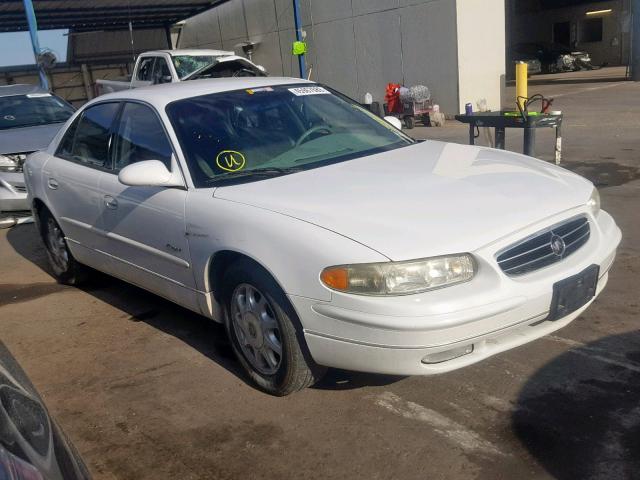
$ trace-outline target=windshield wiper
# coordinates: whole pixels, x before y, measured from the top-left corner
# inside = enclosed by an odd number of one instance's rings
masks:
[[[289,167],[285,168],[277,167],[267,167],[251,170],[243,170],[235,172],[227,172],[217,175],[213,178],[206,180],[206,184],[216,184],[220,182],[237,179],[264,178],[274,177],[299,172],[305,170],[304,168],[296,167]]]

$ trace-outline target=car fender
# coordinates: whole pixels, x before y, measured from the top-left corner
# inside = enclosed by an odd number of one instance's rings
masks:
[[[41,151],[30,154],[26,159],[24,167],[24,175],[27,188],[27,196],[29,204],[33,209],[35,199],[38,199],[47,204],[46,190],[43,184],[43,172],[50,157],[46,151]]]
[[[235,252],[254,260],[269,272],[288,295],[302,296],[327,301],[331,301],[331,291],[321,284],[319,277],[322,270],[328,266],[350,263],[382,262],[390,260],[385,256],[347,237],[313,224],[272,211],[227,200],[213,198],[211,190],[190,192],[186,204],[186,228],[197,289],[207,293],[214,293],[217,287],[211,279],[210,270],[212,261],[217,252],[228,251]]]

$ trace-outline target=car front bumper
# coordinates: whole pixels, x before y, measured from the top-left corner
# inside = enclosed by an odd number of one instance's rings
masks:
[[[493,355],[537,339],[563,327],[580,315],[593,301],[565,317],[554,321],[547,321],[555,283],[578,273],[596,263],[600,268],[596,296],[604,289],[622,233],[607,212],[600,212],[597,218],[590,216],[591,236],[588,242],[572,255],[553,265],[520,277],[509,277],[500,270],[495,261],[495,252],[524,237],[558,221],[555,217],[547,220],[546,224],[538,224],[473,253],[480,264],[476,277],[468,283],[416,295],[380,298],[333,293],[331,302],[322,302],[304,297],[289,296],[301,320],[307,345],[314,360],[320,365],[358,371],[400,375],[426,375],[446,372],[472,364]]]
[[[23,173],[0,173],[0,212],[9,212],[28,211],[29,207],[26,188]]]

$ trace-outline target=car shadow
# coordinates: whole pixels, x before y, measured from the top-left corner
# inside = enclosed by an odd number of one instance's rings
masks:
[[[100,300],[113,306],[129,315],[129,320],[133,322],[143,322],[154,328],[180,340],[227,370],[249,385],[254,386],[237,361],[227,337],[224,326],[218,323],[126,282],[94,270],[88,281],[78,288]],[[53,278],[44,246],[37,233],[34,224],[15,226],[7,234],[7,241],[19,255],[37,266]],[[365,387],[386,385],[398,381],[401,377],[367,374],[333,369],[329,369],[325,377],[312,388],[323,390],[346,390]],[[66,288],[75,288],[55,285],[36,284],[33,289],[23,288],[19,298],[32,298]]]
[[[329,369],[323,379],[311,388],[321,390],[351,390],[374,386],[387,386],[407,378],[403,376],[363,373],[338,369]]]
[[[640,478],[640,331],[605,338],[585,345],[579,345],[556,358],[535,373],[521,390],[512,418],[512,427],[516,436],[542,466],[555,478],[560,480],[589,479],[623,479]]]
[[[597,75],[598,69],[591,71],[595,74],[593,76],[589,76],[574,78],[566,78],[561,72],[560,74],[543,74],[544,78],[537,78],[537,75],[530,76],[527,83],[531,86],[552,85],[574,85],[600,83],[607,83],[628,81],[629,79],[623,75],[599,76]],[[506,79],[506,85],[511,87],[516,85],[515,79]],[[557,75],[557,79],[553,76]]]

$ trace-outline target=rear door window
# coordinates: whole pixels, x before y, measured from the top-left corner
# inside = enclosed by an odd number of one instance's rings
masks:
[[[109,155],[111,139],[111,127],[118,111],[120,103],[113,102],[109,103],[99,104],[88,108],[84,111],[81,118],[76,127],[70,154],[69,159],[89,166],[107,169],[111,168],[110,156]],[[61,147],[68,149],[68,139],[65,137],[62,142]]]
[[[73,150],[73,144],[77,127],[82,115],[78,115],[73,122],[66,131],[62,139],[59,144],[56,152],[56,156],[67,159],[71,159],[72,154]]]
[[[148,106],[137,103],[125,103],[114,138],[114,170],[118,171],[128,165],[145,160],[159,160],[171,171],[171,164],[172,147],[160,120],[155,112]]]

